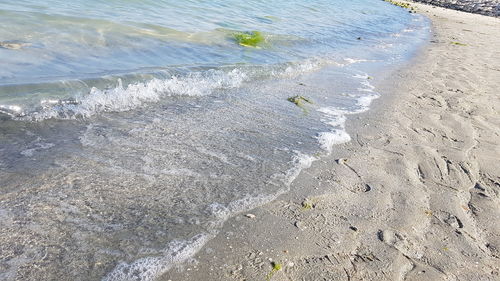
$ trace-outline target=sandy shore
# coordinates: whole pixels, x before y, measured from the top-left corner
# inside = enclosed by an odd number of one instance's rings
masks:
[[[415,4],[419,12],[427,15],[434,22],[431,42],[410,68],[399,71],[391,81],[375,81],[384,96],[376,102],[373,109],[348,123],[354,141],[335,148],[331,157],[316,162],[296,180],[291,192],[266,205],[250,211],[256,218],[249,218],[242,214],[229,220],[219,235],[205,246],[194,260],[164,275],[161,280],[416,280],[500,280],[500,19]],[[281,265],[273,270],[272,262]]]

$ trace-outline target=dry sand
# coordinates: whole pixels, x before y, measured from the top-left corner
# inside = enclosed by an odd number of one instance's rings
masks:
[[[166,274],[161,280],[443,280],[500,280],[500,19],[416,4],[418,11],[429,16],[434,25],[431,42],[411,67],[396,73],[393,81],[379,81],[378,89],[386,96],[376,102],[373,109],[348,123],[348,128],[357,128],[350,143],[335,147],[331,157],[316,162],[296,180],[291,192],[266,205],[251,211],[255,218],[249,218],[242,214],[229,220],[219,235],[205,246],[194,260]],[[273,271],[271,262],[279,263],[282,267]]]

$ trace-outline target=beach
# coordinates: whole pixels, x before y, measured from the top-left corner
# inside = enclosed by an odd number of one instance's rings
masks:
[[[408,66],[381,81],[374,77],[373,83],[382,95],[368,111],[347,120],[346,129],[353,139],[349,143],[334,146],[330,155],[315,162],[296,179],[289,192],[258,208],[240,213],[226,221],[221,231],[192,258],[163,275],[160,280],[474,280],[499,280],[500,250],[500,135],[500,19],[412,3],[418,12],[431,18],[433,31],[428,43]]]
[[[77,0],[61,5],[60,0],[8,0],[0,2],[0,127],[0,280],[100,280],[104,281],[239,280],[498,280],[500,259],[499,157],[500,19],[429,6],[377,0],[260,1],[256,0],[172,1],[113,1]],[[435,0],[447,7],[495,15],[499,7],[491,0],[462,0],[450,6],[452,1]]]

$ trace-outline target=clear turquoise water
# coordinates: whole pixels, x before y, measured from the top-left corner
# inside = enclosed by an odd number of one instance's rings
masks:
[[[0,280],[14,280],[20,276],[32,280],[155,280],[175,265],[186,261],[218,232],[222,223],[229,217],[269,201],[293,187],[292,182],[313,161],[335,151],[335,145],[351,140],[344,124],[354,114],[368,110],[371,101],[380,95],[373,86],[409,60],[428,36],[428,23],[425,18],[377,0],[329,1],[145,1],[5,1],[0,2],[0,234],[5,239],[0,252],[12,254],[0,256]],[[233,33],[260,30],[266,39],[258,48],[243,47],[234,41]],[[286,100],[296,94],[314,101],[301,108]]]

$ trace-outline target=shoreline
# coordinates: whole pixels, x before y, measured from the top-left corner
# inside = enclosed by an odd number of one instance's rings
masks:
[[[311,168],[304,170],[292,185],[291,191],[270,203],[229,219],[218,235],[204,246],[194,259],[162,276],[159,280],[264,280],[268,277],[273,280],[442,280],[495,280],[500,274],[495,265],[500,262],[500,227],[499,218],[500,170],[495,163],[500,159],[499,112],[499,99],[494,96],[500,85],[500,54],[494,47],[500,45],[500,19],[414,3],[417,11],[431,18],[433,31],[429,44],[415,58],[411,66],[395,73],[392,81],[374,81],[382,97],[373,103],[370,110],[347,120],[346,126],[352,137],[352,142],[335,146],[330,156],[314,162]],[[281,265],[281,270],[273,270],[272,262]],[[250,212],[254,218],[245,217]]]

